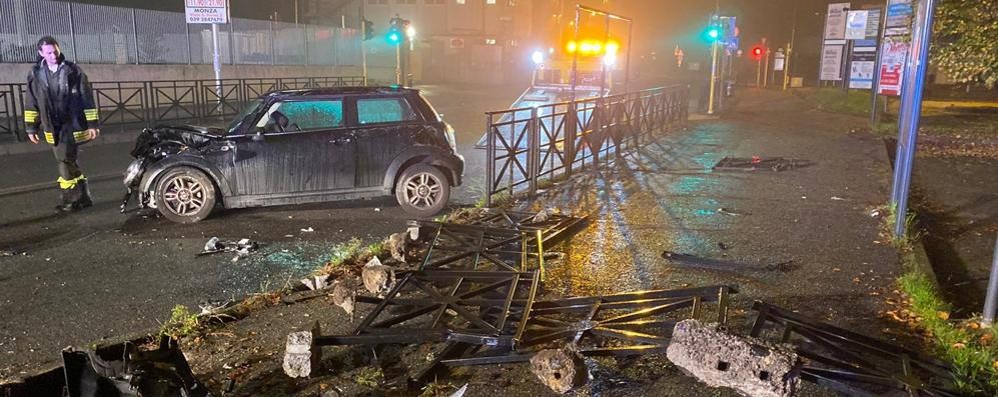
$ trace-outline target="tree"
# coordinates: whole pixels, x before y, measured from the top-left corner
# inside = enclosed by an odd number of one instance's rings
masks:
[[[935,38],[932,54],[934,63],[948,76],[960,82],[967,83],[981,82],[993,88],[998,82],[998,29],[998,0],[942,0],[937,9],[937,14],[934,26]]]

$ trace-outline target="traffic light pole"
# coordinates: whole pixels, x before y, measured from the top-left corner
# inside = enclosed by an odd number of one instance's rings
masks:
[[[396,84],[400,86],[402,82],[401,59],[401,41],[396,44],[396,66],[395,70],[396,78]]]
[[[361,56],[363,84],[364,86],[368,86],[368,78],[367,55],[366,43],[367,39],[366,34],[366,21],[364,13],[364,3],[365,2],[361,1],[359,7],[359,12],[361,28],[363,32],[361,33],[366,36],[363,36],[361,42]]]
[[[711,74],[709,98],[708,109],[708,114],[713,115],[715,111],[714,107],[717,82],[717,62],[719,45],[717,41],[715,40],[712,45],[712,55]]]

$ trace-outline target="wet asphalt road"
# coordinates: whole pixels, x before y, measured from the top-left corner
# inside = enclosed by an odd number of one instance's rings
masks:
[[[0,259],[0,380],[59,362],[59,350],[69,345],[81,346],[110,338],[115,339],[156,330],[177,303],[196,309],[198,304],[236,299],[252,293],[273,290],[306,274],[329,259],[335,246],[356,237],[369,244],[403,229],[408,218],[391,198],[307,205],[223,211],[196,225],[176,225],[151,212],[119,214],[117,210],[124,190],[118,178],[91,181],[96,207],[70,216],[52,216],[57,193],[52,189],[0,196],[0,250],[16,254]],[[526,87],[461,87],[425,86],[426,96],[458,133],[459,150],[467,159],[465,184],[452,195],[452,205],[472,204],[480,197],[484,164],[482,151],[471,149],[484,129],[484,111],[506,108]],[[50,179],[51,153],[8,156],[0,160],[6,170],[2,188]],[[86,172],[92,176],[122,171],[130,160],[127,154],[133,144],[88,145],[80,155]],[[249,238],[265,245],[258,252],[235,263],[229,254],[195,258],[207,239],[213,236],[234,240]]]

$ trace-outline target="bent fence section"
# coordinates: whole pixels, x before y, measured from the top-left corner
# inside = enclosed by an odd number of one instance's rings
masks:
[[[94,96],[98,107],[102,128],[118,126],[124,129],[151,126],[164,122],[193,121],[216,117],[226,117],[236,115],[244,104],[270,91],[348,86],[359,86],[364,84],[364,78],[359,76],[335,77],[268,78],[208,80],[110,82],[92,82]],[[7,137],[23,138],[24,123],[21,117],[26,84],[0,84],[0,139]]]
[[[486,141],[487,160],[486,169],[486,205],[491,206],[496,195],[524,192],[537,193],[539,181],[570,177],[574,170],[589,166],[597,169],[608,162],[610,157],[637,147],[651,138],[687,121],[689,86],[670,86],[629,93],[532,107],[505,110],[486,113],[487,120]]]

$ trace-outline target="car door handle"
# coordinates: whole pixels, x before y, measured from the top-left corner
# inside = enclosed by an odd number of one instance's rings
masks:
[[[354,140],[351,138],[340,138],[332,141],[335,145],[341,145],[349,143],[350,143]]]

